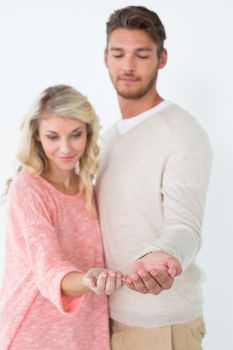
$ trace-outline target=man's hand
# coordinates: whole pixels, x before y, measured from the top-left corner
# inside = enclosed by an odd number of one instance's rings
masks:
[[[84,285],[91,290],[97,294],[103,294],[110,295],[121,288],[123,286],[123,282],[122,280],[123,276],[121,272],[109,271],[104,269],[98,268],[92,268],[84,275],[83,280]]]
[[[146,294],[147,293],[156,294],[156,295],[160,293],[164,290],[169,289],[172,287],[175,277],[181,274],[182,270],[181,266],[178,260],[174,257],[164,252],[154,252],[146,255],[136,261],[132,264],[130,269],[130,273],[126,279],[126,283],[129,288],[135,291]]]

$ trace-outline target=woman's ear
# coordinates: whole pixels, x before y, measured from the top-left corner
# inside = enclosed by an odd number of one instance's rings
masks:
[[[40,142],[41,141],[40,138],[38,130],[34,133],[34,135],[35,139]]]

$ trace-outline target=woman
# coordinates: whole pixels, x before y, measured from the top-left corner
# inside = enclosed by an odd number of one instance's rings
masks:
[[[99,124],[93,108],[84,96],[71,87],[63,85],[58,85],[47,89],[42,93],[22,127],[22,137],[18,152],[18,159],[20,163],[20,170],[10,185],[8,196],[8,220],[5,268],[0,303],[0,350],[35,350],[39,349],[74,350],[109,350],[107,301],[106,294],[110,294],[122,287],[122,276],[120,272],[106,272],[103,268],[103,255],[100,232],[93,197],[92,180],[98,165],[97,161],[98,149],[97,143]]]

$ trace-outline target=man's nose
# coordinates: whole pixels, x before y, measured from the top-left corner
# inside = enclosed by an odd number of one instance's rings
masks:
[[[129,56],[127,57],[126,57],[123,63],[122,68],[123,73],[133,73],[137,70],[136,69],[135,63],[133,57]]]

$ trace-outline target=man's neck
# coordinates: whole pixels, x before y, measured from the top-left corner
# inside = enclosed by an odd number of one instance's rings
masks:
[[[163,98],[156,93],[158,92],[154,92],[153,96],[144,96],[140,98],[136,99],[127,99],[120,96],[118,96],[119,104],[123,120],[124,119],[126,119],[131,118],[140,114],[154,107],[164,100],[163,99]]]

